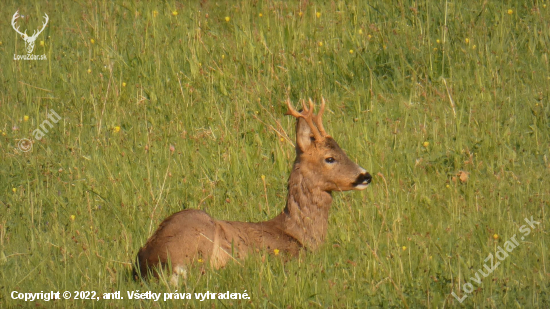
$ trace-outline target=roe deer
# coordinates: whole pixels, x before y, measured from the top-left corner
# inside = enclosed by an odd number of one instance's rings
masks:
[[[166,218],[137,254],[137,265],[142,276],[146,275],[149,269],[157,277],[160,269],[171,263],[173,272],[172,280],[179,274],[187,275],[185,266],[204,258],[215,268],[223,267],[230,259],[245,257],[253,249],[266,249],[272,252],[276,249],[295,257],[301,249],[315,250],[322,244],[326,236],[329,211],[332,200],[331,191],[364,190],[373,178],[365,170],[349,159],[333,138],[326,133],[322,124],[322,117],[325,107],[324,98],[318,115],[313,114],[313,102],[309,99],[309,108],[303,100],[303,112],[297,112],[287,98],[288,114],[297,118],[296,131],[296,158],[289,179],[286,206],[280,214],[271,220],[263,222],[237,222],[216,220],[203,211],[192,209],[180,211]],[[137,269],[133,270],[137,279]]]

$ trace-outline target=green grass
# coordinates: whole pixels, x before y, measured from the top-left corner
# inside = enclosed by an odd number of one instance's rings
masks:
[[[121,292],[124,300],[64,300],[35,302],[48,307],[256,307],[279,308],[326,307],[546,307],[550,305],[547,219],[550,200],[550,66],[549,62],[550,3],[543,1],[455,1],[397,1],[387,5],[385,1],[243,1],[239,2],[205,1],[201,5],[170,1],[160,4],[127,1],[11,2],[2,4],[4,17],[0,23],[0,257],[0,307],[33,306],[37,304],[11,299],[11,292],[72,291]],[[374,175],[373,184],[363,192],[334,193],[327,243],[318,251],[285,263],[282,257],[260,253],[220,270],[192,269],[188,283],[177,288],[179,292],[248,292],[251,300],[177,300],[165,301],[128,300],[127,291],[164,293],[176,290],[162,281],[136,282],[130,279],[130,262],[163,218],[184,208],[201,208],[220,220],[263,221],[279,213],[285,204],[286,182],[294,157],[294,120],[284,115],[284,99],[327,98],[325,127],[354,160]],[[531,216],[541,224],[479,285],[470,281],[487,257],[510,239]],[[11,54],[25,54],[23,40],[12,30],[9,17],[18,9],[30,19],[18,20],[21,30],[39,28],[44,12],[51,18],[45,31],[37,38],[34,55],[47,54],[46,61],[14,61]],[[17,149],[18,140],[31,137],[52,108],[63,118],[26,154]],[[464,283],[473,283],[473,294],[462,293]],[[461,305],[450,293],[468,296]]]

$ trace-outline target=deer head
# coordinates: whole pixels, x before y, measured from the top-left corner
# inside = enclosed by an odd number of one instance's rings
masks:
[[[20,17],[17,10],[16,12],[12,18],[12,23],[11,21],[12,26],[17,33],[21,35],[25,42],[26,49],[28,54],[32,53],[32,52],[34,48],[35,41],[39,34],[44,30],[46,25],[47,25],[49,18],[47,14],[44,15],[45,21],[42,27],[39,31],[35,30],[32,36],[28,36],[26,33],[27,29],[23,33],[19,31],[19,26],[16,27],[16,20]]]
[[[296,160],[294,166],[295,170],[299,169],[305,178],[313,180],[316,186],[322,190],[329,192],[336,191],[359,190],[365,189],[372,179],[372,176],[365,170],[349,159],[345,153],[331,136],[326,133],[322,123],[322,116],[325,109],[325,101],[323,97],[320,111],[316,116],[313,112],[313,102],[309,98],[309,108],[302,99],[303,111],[299,112],[294,109],[289,99],[286,101],[288,108],[287,115],[292,115],[298,119],[296,126]]]

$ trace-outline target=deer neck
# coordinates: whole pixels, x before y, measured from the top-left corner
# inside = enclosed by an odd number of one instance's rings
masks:
[[[315,183],[315,180],[309,172],[301,169],[298,162],[294,167],[289,179],[287,201],[285,209],[280,215],[273,219],[285,233],[299,241],[302,245],[308,249],[313,250],[317,249],[324,241],[326,236],[327,230],[329,211],[332,200],[331,192],[322,191]]]

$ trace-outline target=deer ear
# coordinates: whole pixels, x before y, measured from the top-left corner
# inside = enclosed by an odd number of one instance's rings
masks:
[[[307,123],[303,118],[299,118],[297,119],[296,130],[296,147],[297,153],[304,152],[311,146],[313,138],[311,129]]]

